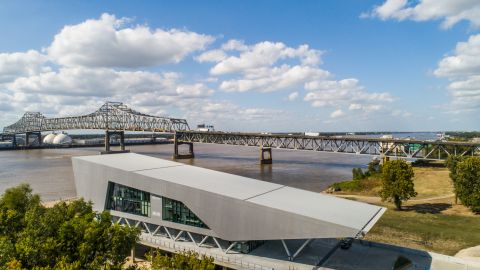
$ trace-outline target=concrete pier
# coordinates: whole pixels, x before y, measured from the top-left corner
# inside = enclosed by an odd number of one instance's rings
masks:
[[[263,164],[272,164],[272,151],[271,147],[261,147],[260,150],[260,163]]]
[[[122,153],[126,153],[130,151],[125,149],[125,136],[124,131],[114,131],[106,130],[105,133],[105,150],[100,153],[103,154],[109,154]],[[119,141],[120,146],[120,150],[111,150],[111,144],[110,146],[111,140],[111,136],[113,135],[118,135],[120,138],[120,143]]]
[[[42,143],[42,141],[41,132],[26,132],[25,146],[30,146],[30,139],[32,135],[37,137],[39,145],[43,144]]]
[[[178,140],[177,137],[178,136],[175,136],[174,141],[174,154],[173,158],[176,159],[190,159],[194,158],[193,142],[183,142]],[[182,145],[188,145],[188,153],[186,154],[181,154],[179,150],[179,146]]]

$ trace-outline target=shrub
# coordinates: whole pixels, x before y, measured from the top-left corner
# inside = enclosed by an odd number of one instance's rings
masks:
[[[414,173],[412,167],[403,160],[393,160],[385,163],[382,169],[382,189],[380,195],[383,201],[393,201],[398,211],[401,209],[402,202],[416,196],[417,194],[414,190],[414,186],[413,179]]]

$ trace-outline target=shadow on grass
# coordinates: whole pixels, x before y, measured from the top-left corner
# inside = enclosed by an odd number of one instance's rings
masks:
[[[445,210],[446,210],[452,207],[452,205],[451,204],[443,203],[425,203],[421,204],[418,204],[406,206],[402,207],[404,211],[414,211],[418,213],[427,214],[427,213],[432,214],[438,214]]]

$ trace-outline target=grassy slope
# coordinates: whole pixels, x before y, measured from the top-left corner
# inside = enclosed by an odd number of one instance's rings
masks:
[[[453,194],[453,187],[447,169],[441,168],[414,168],[415,175],[414,182],[418,195],[414,200],[404,203],[404,211],[396,211],[390,203],[381,204],[390,208],[367,235],[366,239],[420,249],[428,250],[446,254],[453,255],[461,249],[473,246],[480,245],[480,216],[476,216],[463,206],[454,204],[454,198],[447,196]],[[367,179],[360,187],[349,191],[342,190],[341,194],[353,194],[365,196],[375,196],[380,189],[380,179]],[[431,198],[446,196],[449,198],[435,199]],[[361,201],[362,197],[358,195],[357,200]]]

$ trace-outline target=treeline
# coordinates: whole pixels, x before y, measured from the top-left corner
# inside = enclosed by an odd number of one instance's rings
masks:
[[[472,131],[474,132],[446,132],[445,134],[450,136],[450,139],[448,140],[454,140],[466,141],[470,140],[474,138],[480,138],[480,132],[476,131]]]
[[[127,256],[136,243],[139,233],[138,229],[112,224],[110,214],[105,212],[98,215],[92,211],[92,205],[80,199],[69,203],[61,202],[50,208],[44,207],[40,202],[39,196],[33,194],[31,189],[28,185],[24,184],[7,190],[0,199],[0,269],[8,269],[12,270],[29,269],[41,270],[58,269],[72,270],[83,269],[121,269]]]
[[[211,257],[200,256],[192,252],[169,255],[162,255],[158,250],[146,255],[150,263],[148,267],[138,267],[134,265],[124,268],[127,257],[138,240],[140,229],[113,224],[109,212],[95,213],[92,209],[92,204],[81,199],[66,203],[60,202],[49,208],[43,206],[38,195],[32,193],[31,187],[25,183],[16,187],[7,189],[0,199],[0,270],[22,270],[26,269],[41,270],[115,270],[119,269],[160,270],[179,269],[190,270],[213,270],[215,266]]]

